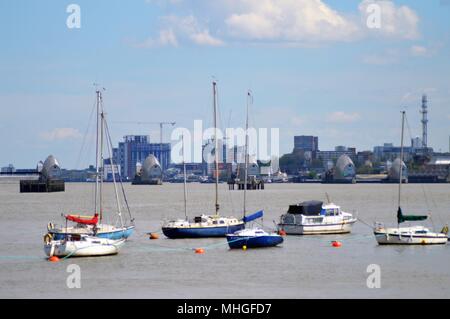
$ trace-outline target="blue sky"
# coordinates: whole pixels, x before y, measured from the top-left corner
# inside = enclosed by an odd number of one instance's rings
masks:
[[[116,121],[176,121],[178,126],[192,128],[194,119],[203,119],[207,126],[211,124],[211,82],[213,75],[219,82],[221,121],[224,126],[244,126],[245,92],[250,88],[255,96],[250,123],[256,127],[280,127],[281,153],[288,152],[293,148],[293,135],[318,135],[320,149],[328,150],[337,145],[354,146],[361,151],[386,142],[399,143],[400,109],[407,109],[412,136],[421,135],[419,107],[422,93],[427,93],[429,98],[429,145],[437,150],[448,151],[450,127],[450,0],[419,1],[255,0],[213,1],[177,0],[140,0],[126,1],[112,0],[32,1],[19,0],[0,2],[0,36],[2,43],[0,54],[0,132],[2,139],[0,150],[0,167],[12,163],[17,167],[31,167],[50,154],[54,154],[64,167],[82,167],[93,162],[93,154],[79,154],[95,96],[92,83],[96,82],[107,88],[104,98],[115,144],[126,134],[149,134],[154,141],[159,140],[158,126],[122,125]],[[66,27],[67,5],[77,3],[81,9],[81,29],[70,29]],[[367,6],[374,3],[381,8],[380,28],[367,29]],[[170,132],[166,130],[166,141]]]

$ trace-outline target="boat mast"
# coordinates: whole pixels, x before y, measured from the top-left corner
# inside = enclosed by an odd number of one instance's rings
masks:
[[[215,172],[216,176],[215,185],[215,209],[216,215],[218,215],[220,206],[219,205],[218,189],[219,181],[219,168],[218,161],[219,149],[217,129],[217,82],[213,80],[213,86],[214,108],[214,128],[215,150]]]
[[[182,155],[183,161],[184,187],[184,208],[186,221],[188,220],[187,213],[187,191],[186,172],[186,167],[184,151],[184,135],[182,135]]]
[[[402,177],[403,169],[403,156],[404,150],[403,152],[404,134],[404,125],[405,115],[405,111],[402,111],[402,122],[401,141],[400,161],[399,175],[399,179],[398,198],[398,207],[400,210],[401,198],[401,189],[402,181],[403,175]]]
[[[97,126],[96,124],[97,129],[96,140],[96,174],[95,193],[95,197],[94,201],[95,205],[95,214],[99,214],[98,205],[98,199],[99,179],[99,138],[100,118],[100,92],[97,88],[96,93],[96,112]]]
[[[104,117],[103,108],[101,107],[102,103],[102,96],[100,91],[99,91],[100,113],[100,160],[100,166],[99,170],[100,174],[99,178],[100,178],[99,199],[100,214],[99,217],[100,223],[101,223],[103,216],[103,173],[104,167],[103,163],[104,159],[103,157],[104,129]]]
[[[247,95],[246,116],[245,138],[245,144],[244,153],[245,159],[244,176],[244,193],[243,214],[244,218],[246,215],[246,194],[247,190],[248,172],[248,163],[249,159],[248,150],[248,131],[249,125],[248,121],[249,113],[249,104],[251,100],[252,96],[250,91],[248,91]]]

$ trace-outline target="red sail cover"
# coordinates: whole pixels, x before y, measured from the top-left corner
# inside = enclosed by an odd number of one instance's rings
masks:
[[[67,215],[66,218],[68,220],[82,224],[89,225],[96,225],[98,222],[98,214],[95,214],[94,217],[90,218],[82,217],[78,215]]]

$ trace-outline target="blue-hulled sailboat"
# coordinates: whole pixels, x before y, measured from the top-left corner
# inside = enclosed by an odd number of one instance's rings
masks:
[[[180,219],[168,221],[163,225],[162,230],[165,236],[172,239],[186,238],[224,237],[228,234],[245,228],[245,224],[244,221],[231,216],[228,217],[220,216],[219,212],[218,183],[219,185],[218,160],[219,153],[218,151],[219,147],[217,135],[217,84],[214,80],[213,84],[214,116],[214,124],[215,132],[214,136],[215,146],[214,150],[215,156],[215,215],[208,215],[204,214],[197,216],[192,220],[189,220],[187,216],[186,205],[186,176],[185,163],[184,166],[184,179],[185,201],[185,219]],[[183,164],[184,162],[184,144],[183,147]]]
[[[95,214],[92,216],[83,216],[79,214],[73,214],[63,215],[65,222],[65,226],[55,227],[52,222],[47,225],[48,234],[55,240],[61,240],[70,235],[78,236],[83,235],[87,235],[107,239],[116,240],[128,238],[133,232],[135,227],[123,186],[120,171],[116,171],[112,156],[112,143],[108,126],[103,108],[102,92],[96,89],[96,112],[97,116],[96,153],[95,201],[94,206]],[[116,206],[117,210],[114,224],[104,223],[103,196],[104,166],[103,149],[105,143],[109,152],[116,202]],[[118,193],[122,194],[126,209],[129,218],[124,217],[122,211],[123,208],[119,198],[121,197]],[[75,224],[69,226],[69,222]],[[119,181],[115,180],[118,176]],[[120,189],[117,185],[120,184]]]
[[[254,228],[243,229],[226,235],[228,244],[231,249],[238,248],[253,248],[272,247],[280,244],[284,241],[282,236],[274,232],[269,233],[258,227],[252,227]],[[250,90],[247,95],[246,125],[245,150],[245,172],[244,189],[243,212],[244,216],[243,221],[247,223],[263,217],[263,210],[259,211],[246,217],[246,197],[248,173],[248,129],[249,125],[248,123],[249,103],[253,100]]]

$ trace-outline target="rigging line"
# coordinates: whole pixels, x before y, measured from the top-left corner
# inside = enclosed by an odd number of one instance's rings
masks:
[[[75,167],[81,169],[80,165],[81,159],[82,154],[84,154],[83,152],[86,142],[86,138],[90,130],[92,118],[96,107],[96,103],[94,103],[93,107],[92,107],[88,122],[83,138],[81,148],[79,152]]]
[[[412,139],[412,135],[411,130],[409,123],[408,118],[405,112],[406,127],[407,126],[408,131],[410,139],[410,140]]]
[[[124,225],[122,217],[121,204],[118,193],[116,179],[116,170],[115,172],[112,150],[112,146],[109,142],[110,138],[109,131],[105,130],[107,141],[107,143],[106,143],[109,156],[110,156],[110,161],[112,176],[115,194],[118,212],[119,217],[122,229]],[[104,120],[105,124],[107,123],[106,119],[106,115],[104,115]]]
[[[366,222],[362,219],[359,217],[358,216],[358,221],[365,225],[373,230],[374,228],[374,227],[370,225],[370,224]]]
[[[124,188],[122,176],[120,170],[118,170],[118,173],[119,181],[124,199],[124,200],[128,214],[129,214],[130,220],[133,224],[134,223],[134,219],[131,214],[131,211],[129,205]],[[108,123],[105,123],[105,127],[107,134],[107,138],[108,142],[111,146],[112,148],[112,141],[109,129],[109,127]]]

